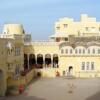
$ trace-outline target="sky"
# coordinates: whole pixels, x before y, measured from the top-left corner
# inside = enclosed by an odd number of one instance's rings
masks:
[[[33,41],[34,40],[48,40],[49,36],[52,36],[50,35],[54,34],[54,23],[60,19],[58,18],[69,17],[74,18],[76,20],[80,20],[80,14],[88,14],[90,16],[96,17],[98,22],[99,20],[100,22],[100,0],[0,0],[0,31],[1,33],[4,24],[10,23],[14,23],[23,24],[24,28],[26,32],[32,34]]]

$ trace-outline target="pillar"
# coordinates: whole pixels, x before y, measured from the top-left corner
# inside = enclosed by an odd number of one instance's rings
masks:
[[[36,66],[37,64],[37,53],[35,56]]]
[[[45,60],[45,56],[43,54],[43,68],[46,67]]]

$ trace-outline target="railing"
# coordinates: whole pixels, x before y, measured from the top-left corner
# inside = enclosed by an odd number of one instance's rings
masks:
[[[0,38],[10,38],[14,39],[12,38],[17,39],[22,39],[24,37],[22,35],[12,34],[0,34]]]
[[[28,42],[24,42],[25,45],[58,45],[59,43],[58,42],[50,41],[43,40],[41,41],[36,41]]]
[[[13,38],[13,36],[12,35],[0,34],[0,38]]]

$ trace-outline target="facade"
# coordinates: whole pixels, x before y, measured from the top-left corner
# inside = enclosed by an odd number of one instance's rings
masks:
[[[3,34],[0,35],[0,54],[1,52],[0,61],[0,86],[1,84],[0,89],[0,95],[3,95],[1,96],[5,95],[7,88],[7,87],[11,87],[12,84],[11,83],[13,80],[17,80],[20,74],[19,73],[24,70],[23,66],[24,64],[23,59],[24,61],[24,51],[23,53],[24,49],[24,45],[23,34],[22,35],[21,31],[17,31],[20,33],[18,34],[13,32],[13,28],[12,25],[8,24],[10,25],[5,25],[4,27],[4,31]],[[20,26],[16,24],[16,26],[14,23],[14,27],[17,29],[14,29],[16,33],[16,31],[18,30],[16,27],[20,27]],[[7,27],[5,26],[9,26],[9,28],[5,29]],[[10,34],[9,32],[10,30]]]
[[[100,49],[100,22],[98,22],[97,23],[96,18],[88,17],[88,15],[84,14],[82,15],[81,16],[81,20],[78,22],[74,21],[74,19],[68,18],[63,18],[59,20],[59,21],[55,23],[55,34],[51,36],[49,41],[37,41],[29,42],[24,44],[25,48],[25,54],[29,56],[27,57],[32,60],[32,64],[34,65],[36,69],[38,69],[37,71],[41,73],[41,76],[46,77],[64,76],[83,77],[83,78],[88,77],[100,77],[100,67],[99,69],[100,63],[99,64],[100,55],[99,57]],[[34,48],[32,49],[29,48]]]
[[[0,95],[2,96],[6,94],[6,92],[12,88],[17,87],[17,91],[20,85],[28,85],[25,83],[29,83],[32,78],[36,76],[47,77],[54,77],[61,76],[70,77],[83,78],[100,77],[100,22],[96,22],[96,18],[88,17],[88,15],[84,14],[82,15],[81,16],[81,20],[78,22],[74,21],[74,19],[70,18],[63,18],[59,20],[59,21],[55,23],[55,34],[51,36],[49,40],[47,41],[32,41],[31,35],[26,33],[24,30],[22,25],[16,24],[8,24],[4,25],[3,33],[0,36],[0,55],[1,53],[0,60]]]

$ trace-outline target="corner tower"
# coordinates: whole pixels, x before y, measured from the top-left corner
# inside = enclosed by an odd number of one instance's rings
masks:
[[[4,26],[3,33],[6,34],[16,34],[20,35],[25,34],[23,27],[21,24],[5,24]]]

